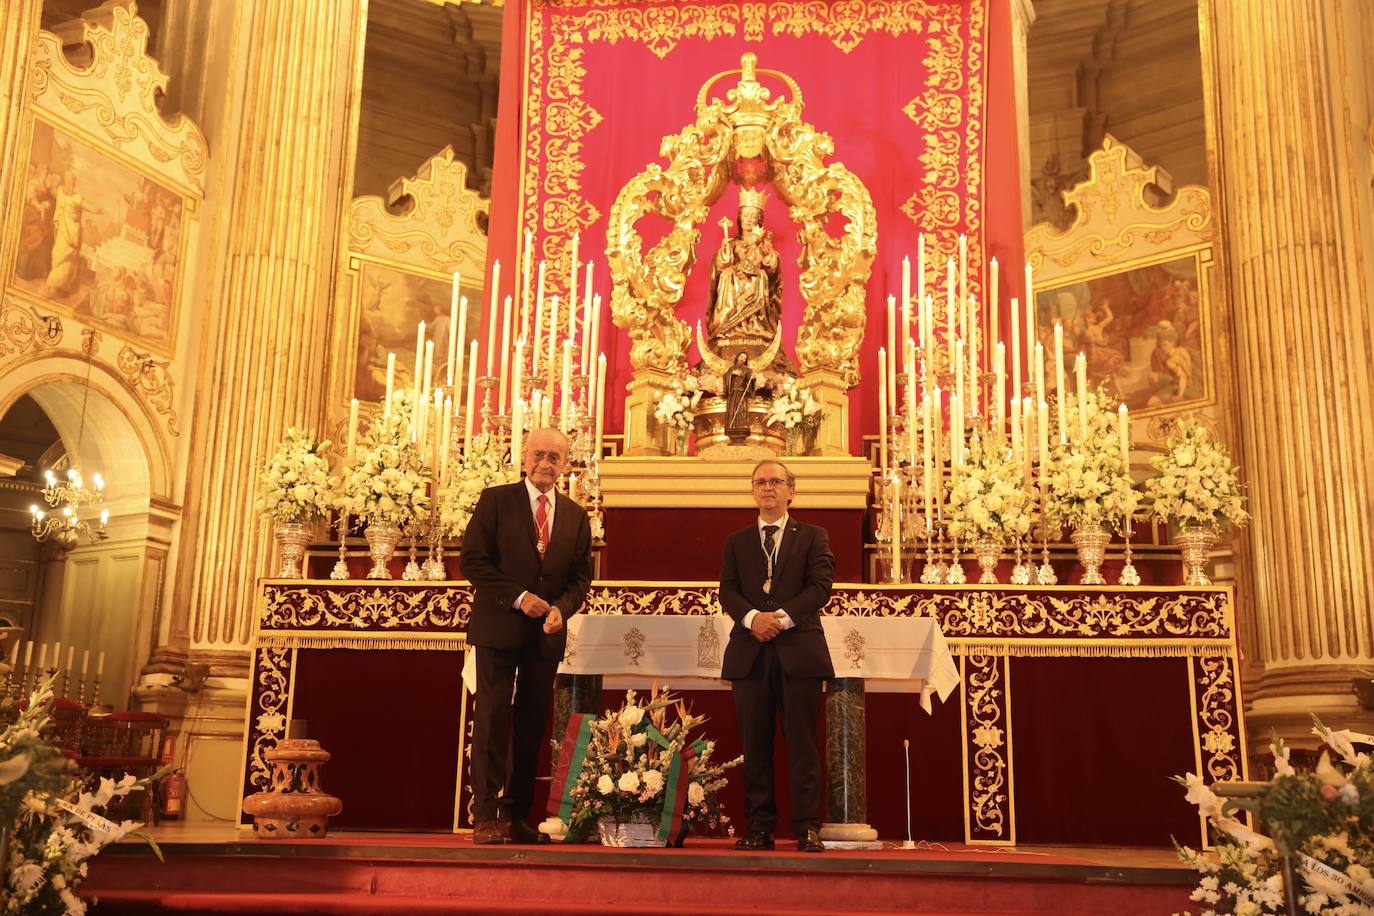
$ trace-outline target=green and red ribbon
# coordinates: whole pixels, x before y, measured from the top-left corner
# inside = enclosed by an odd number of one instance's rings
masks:
[[[570,822],[572,810],[575,802],[573,791],[579,780],[590,743],[595,716],[583,713],[572,713],[569,718],[556,766],[553,775],[547,810],[548,815],[560,818],[565,824]]]

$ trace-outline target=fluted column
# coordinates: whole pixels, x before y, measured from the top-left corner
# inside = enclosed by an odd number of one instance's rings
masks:
[[[1033,0],[1013,0],[1011,7],[1012,15],[1012,64],[1014,76],[1016,120],[1019,151],[1018,156],[1020,165],[1023,223],[1028,229],[1033,218],[1030,189],[1030,141],[1028,87],[1029,81],[1027,44],[1029,27],[1037,20]]]
[[[16,170],[23,170],[28,160],[19,148],[21,119],[30,52],[38,32],[41,12],[41,0],[13,0],[5,5],[5,13],[0,18],[0,190],[0,194],[7,194],[12,187]],[[0,211],[6,204],[0,200]]]
[[[1271,726],[1298,738],[1308,731],[1310,709],[1343,726],[1361,719],[1350,681],[1374,662],[1371,604],[1374,557],[1374,345],[1374,204],[1371,200],[1369,55],[1373,49],[1369,5],[1306,0],[1283,4],[1210,3],[1205,12],[1214,27],[1221,186],[1239,394],[1240,459],[1254,516],[1250,550],[1262,675],[1246,687],[1252,736],[1266,739]]]
[[[251,510],[256,473],[288,425],[322,428],[327,322],[339,228],[344,140],[365,6],[346,0],[261,0],[239,8],[237,34],[242,56],[235,64],[233,94],[222,142],[224,183],[214,233],[212,281],[203,302],[194,304],[204,315],[187,490],[188,524],[181,537],[181,574],[175,600],[189,627],[191,650],[225,675],[245,674],[256,578],[267,571],[271,549],[269,529]]]

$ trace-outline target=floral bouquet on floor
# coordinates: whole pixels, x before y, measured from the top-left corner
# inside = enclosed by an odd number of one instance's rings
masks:
[[[61,751],[40,735],[49,722],[55,675],[35,691],[15,722],[0,733],[0,817],[11,830],[5,864],[4,913],[84,914],[88,905],[77,895],[77,888],[87,875],[88,861],[108,845],[126,836],[142,837],[161,859],[161,854],[150,838],[137,831],[142,825],[129,819],[116,824],[96,812],[114,799],[140,789],[146,792],[161,773],[143,781],[126,774],[119,782],[104,777],[91,792]]]
[[[641,705],[634,691],[627,691],[624,706],[599,718],[585,714],[572,714],[563,741],[555,746],[556,763],[548,812],[569,826],[568,837],[585,837],[595,830],[605,846],[646,846],[681,845],[690,823],[717,829],[730,824],[720,805],[718,792],[726,783],[725,771],[742,763],[742,756],[721,764],[714,760],[715,742],[691,734],[707,720],[691,715],[686,706],[667,690],[654,685],[645,705]]]
[[[1187,797],[1215,829],[1216,857],[1179,846],[1179,857],[1202,875],[1191,899],[1204,904],[1206,914],[1285,914],[1282,856],[1292,856],[1298,887],[1292,889],[1303,913],[1349,916],[1374,912],[1374,763],[1367,752],[1356,752],[1356,745],[1374,745],[1374,736],[1331,730],[1317,720],[1313,732],[1327,744],[1314,772],[1297,772],[1289,761],[1289,751],[1277,737],[1272,745],[1277,773],[1257,797],[1224,803],[1195,773],[1176,779],[1188,789]],[[1239,809],[1253,812],[1270,836],[1253,832],[1235,816]]]
[[[505,448],[497,437],[484,434],[475,437],[470,447],[459,457],[450,460],[447,481],[439,494],[439,519],[441,534],[446,537],[462,537],[483,490],[491,486],[514,482],[520,479],[519,469],[507,465]]]

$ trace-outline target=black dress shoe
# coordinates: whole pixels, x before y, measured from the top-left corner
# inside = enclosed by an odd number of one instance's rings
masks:
[[[825,851],[825,846],[821,839],[819,829],[812,827],[806,829],[798,839],[798,851],[806,853],[817,853]]]
[[[472,836],[472,842],[477,845],[500,845],[509,842],[503,823],[495,820],[476,821]]]
[[[510,823],[510,842],[514,844],[531,845],[547,844],[551,842],[550,837],[529,826],[522,820],[516,819]]]
[[[772,833],[751,831],[745,836],[736,841],[735,847],[740,850],[757,851],[774,850],[774,839]]]

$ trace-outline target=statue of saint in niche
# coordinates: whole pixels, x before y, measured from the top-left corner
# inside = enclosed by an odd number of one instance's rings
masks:
[[[748,438],[750,431],[748,408],[749,397],[754,389],[753,373],[748,364],[748,353],[741,350],[736,354],[733,364],[723,375],[723,394],[726,404],[724,430],[732,443],[742,442]]]
[[[781,288],[778,253],[773,245],[771,232],[762,227],[762,218],[765,193],[744,188],[740,193],[739,235],[728,236],[730,225],[729,219],[720,221],[727,234],[712,261],[710,298],[706,318],[708,340],[715,353],[731,361],[740,352],[756,358],[770,347],[778,333],[781,316]]]

